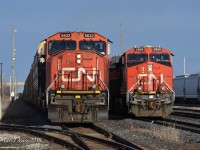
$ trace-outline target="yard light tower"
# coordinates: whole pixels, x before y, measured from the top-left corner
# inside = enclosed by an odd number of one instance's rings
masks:
[[[185,62],[185,56],[184,59],[184,69],[183,67],[184,71],[184,77],[186,75],[186,71]]]
[[[14,67],[15,55],[15,51],[16,51],[14,47],[14,34],[16,31],[15,27],[13,25],[12,32],[12,63],[11,68],[12,72],[11,79],[11,92],[10,90],[11,94],[10,92],[11,100],[13,101],[15,97],[15,92],[14,88],[15,90],[14,85]]]
[[[121,55],[123,52],[123,34],[122,27],[122,23],[120,23],[120,43]]]
[[[2,106],[3,92],[3,88],[2,81],[3,83],[2,78],[3,80],[2,75],[2,67],[3,63],[0,63],[1,71],[1,94],[0,98],[1,96],[0,103],[0,121],[2,118]]]

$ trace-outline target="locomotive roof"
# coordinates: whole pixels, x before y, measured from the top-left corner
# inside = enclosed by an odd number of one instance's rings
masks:
[[[175,56],[170,52],[171,51],[167,49],[159,46],[155,46],[145,45],[147,46],[134,47],[130,49],[123,53],[130,53],[130,52],[138,50],[138,52],[142,52],[145,51],[146,48],[152,48],[154,52],[162,52],[160,51],[164,52],[162,51],[169,53],[173,56]]]
[[[85,32],[80,31],[82,32],[70,31],[64,31],[62,32],[58,32],[48,37],[47,38],[47,39],[52,37],[58,34],[65,33],[93,33],[98,35],[102,37],[103,38],[108,39],[108,41],[112,43],[109,39],[96,32],[90,32],[92,31],[88,32],[84,31]]]

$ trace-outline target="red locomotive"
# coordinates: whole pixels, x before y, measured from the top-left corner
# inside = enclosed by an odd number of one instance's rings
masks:
[[[29,74],[24,87],[24,99],[30,101],[41,108],[48,113],[48,118],[53,122],[95,122],[95,121],[108,118],[108,106],[109,102],[108,77],[109,62],[108,58],[109,50],[109,39],[108,39],[97,33],[93,32],[59,32],[49,37],[40,43],[37,51]]]
[[[109,73],[110,81],[110,90],[111,100],[110,104],[111,110],[119,111],[124,112],[129,112],[133,114],[138,117],[160,117],[169,115],[172,111],[172,107],[174,102],[175,96],[173,89],[173,77],[172,58],[173,54],[168,50],[164,48],[159,47],[143,46],[145,47],[133,48],[118,56],[116,56],[110,59],[110,75]]]

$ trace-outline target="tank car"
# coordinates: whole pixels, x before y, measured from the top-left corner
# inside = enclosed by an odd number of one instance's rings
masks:
[[[188,101],[189,102],[200,102],[200,74],[190,74],[186,75],[183,75],[174,77],[174,89],[176,93],[176,102],[183,102],[183,103]]]
[[[109,50],[109,39],[95,32],[59,32],[43,40],[39,45],[29,74],[24,87],[24,99],[29,101],[44,110],[48,115],[48,119],[52,122],[61,122],[65,123],[76,122],[96,122],[96,121],[108,118],[109,93],[108,84],[109,81],[108,76],[109,62],[108,58]]]
[[[169,115],[172,111],[172,107],[174,102],[175,96],[173,89],[173,77],[172,58],[173,54],[168,50],[164,48],[159,47],[145,46],[129,49],[121,55],[115,56],[110,59],[110,67],[109,71],[110,83],[110,92],[111,96],[110,107],[111,111],[115,111],[127,113],[131,113],[137,117],[161,117]]]

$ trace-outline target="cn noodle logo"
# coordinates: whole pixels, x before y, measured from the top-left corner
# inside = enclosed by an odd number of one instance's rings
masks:
[[[70,78],[72,77],[68,78],[67,79],[67,74],[69,74],[69,72],[77,71],[75,69],[76,68],[62,68],[62,81],[68,81],[77,82],[81,80],[81,74],[85,74],[86,75],[86,71],[84,68],[80,68],[77,70],[78,75],[77,73],[78,77],[76,78]],[[86,78],[87,76],[87,78],[89,81],[94,82],[95,80],[95,75],[97,74],[96,72],[96,68],[93,68],[92,75],[93,76],[91,76],[87,74]],[[68,73],[66,73],[67,71]]]

